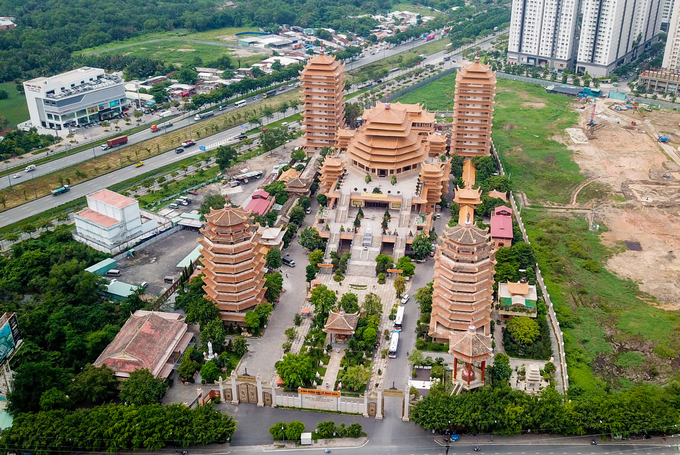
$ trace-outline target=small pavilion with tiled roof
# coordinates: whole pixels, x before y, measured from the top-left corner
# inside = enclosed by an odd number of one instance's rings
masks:
[[[329,335],[330,339],[330,343],[346,343],[349,338],[354,335],[359,319],[359,313],[346,313],[342,310],[338,311],[331,311],[324,327],[323,331]]]
[[[454,356],[454,376],[455,380],[462,383],[466,383],[468,389],[479,387],[484,385],[484,379],[486,362],[492,358],[493,354],[492,341],[491,336],[479,331],[472,325],[465,331],[455,331],[451,333],[449,340],[449,352]],[[481,377],[478,381],[473,364],[479,364],[481,361]],[[458,371],[458,361],[462,361],[465,366],[462,370]]]

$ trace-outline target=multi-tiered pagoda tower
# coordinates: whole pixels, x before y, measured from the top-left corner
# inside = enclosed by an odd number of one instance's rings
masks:
[[[198,242],[203,246],[202,255],[204,289],[208,298],[218,307],[222,321],[226,324],[231,323],[243,325],[246,313],[265,300],[264,296],[266,289],[264,285],[265,251],[260,244],[257,226],[250,224],[250,213],[240,208],[226,207],[219,210],[212,209],[206,216],[206,225],[201,231],[205,236]]]
[[[481,201],[481,190],[473,188],[475,184],[475,168],[470,157],[490,155],[491,142],[490,138],[496,79],[493,72],[476,58],[474,63],[465,66],[459,73],[456,80],[452,145],[453,152],[466,158],[463,169],[464,187],[456,190],[454,201],[460,204],[459,221],[457,225],[445,229],[441,244],[437,249],[435,256],[434,290],[429,335],[439,342],[449,342],[449,351],[454,357],[454,381],[467,385],[468,389],[483,385],[485,364],[492,356],[492,345],[490,328],[495,268],[495,252],[487,230],[479,228],[474,222],[474,209]],[[481,378],[477,380],[477,374],[473,365],[481,362]],[[457,361],[462,361],[466,367],[459,371]]]
[[[332,147],[336,146],[338,129],[344,127],[344,67],[332,56],[321,54],[313,57],[309,60],[300,75],[300,84],[302,88],[303,108],[304,150],[310,155],[327,146]]]

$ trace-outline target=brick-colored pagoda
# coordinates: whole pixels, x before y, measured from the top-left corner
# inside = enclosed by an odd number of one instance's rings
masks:
[[[469,389],[483,385],[485,363],[492,357],[491,320],[495,266],[495,252],[488,231],[475,225],[474,220],[476,206],[481,203],[481,190],[474,188],[476,170],[471,158],[477,156],[489,156],[491,148],[491,129],[496,79],[493,72],[476,58],[474,63],[468,64],[458,73],[455,93],[453,133],[451,151],[466,158],[463,168],[463,188],[457,187],[454,202],[460,204],[459,224],[446,228],[435,255],[432,311],[430,323],[429,334],[436,341],[449,343],[449,351],[454,357],[454,381]],[[481,379],[476,375],[474,365],[481,362]],[[457,361],[463,361],[466,367],[459,371],[457,367]]]
[[[204,289],[208,298],[219,308],[221,320],[225,323],[243,324],[246,312],[265,300],[264,296],[266,288],[264,286],[265,249],[260,245],[258,227],[250,222],[250,213],[241,208],[226,207],[219,210],[212,209],[206,216],[206,225],[201,231],[205,236],[198,242],[203,246],[202,255]]]
[[[491,134],[496,82],[496,75],[489,66],[480,63],[478,55],[474,62],[463,67],[457,74],[455,91],[453,121],[453,128],[451,144],[451,152],[457,155],[470,157],[479,156],[489,156],[491,147]]]
[[[300,84],[302,88],[303,114],[304,143],[303,148],[309,156],[324,147],[334,147],[337,142],[337,131],[344,126],[344,67],[332,56],[321,54],[313,57],[308,61],[300,76]]]

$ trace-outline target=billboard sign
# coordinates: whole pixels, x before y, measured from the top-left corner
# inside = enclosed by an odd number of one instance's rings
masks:
[[[5,322],[0,329],[0,366],[2,366],[11,356],[22,341],[22,337],[18,325],[17,317],[15,313],[6,313],[0,320]]]

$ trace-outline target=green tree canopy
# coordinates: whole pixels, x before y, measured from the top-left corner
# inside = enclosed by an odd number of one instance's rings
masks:
[[[130,373],[130,377],[122,383],[119,396],[121,400],[126,403],[141,406],[159,403],[167,390],[167,386],[162,378],[155,378],[148,369],[136,370]]]
[[[219,318],[215,318],[201,327],[200,337],[201,347],[204,352],[208,351],[207,343],[211,341],[214,351],[219,354],[223,349],[226,336],[226,331],[223,323]]]
[[[291,389],[307,386],[312,382],[315,376],[314,361],[311,357],[305,354],[289,354],[285,355],[283,359],[276,363],[276,370],[278,375],[284,382],[285,387]]]
[[[221,171],[228,169],[234,162],[238,156],[238,151],[234,147],[230,146],[220,146],[216,151],[216,161]]]
[[[380,315],[382,312],[382,304],[381,300],[379,296],[373,293],[367,294],[363,303],[363,307],[366,312],[366,316],[375,315]]]
[[[394,279],[394,283],[393,283],[398,299],[405,292],[406,288],[406,280],[403,276],[399,275]]]
[[[285,429],[286,435],[287,440],[292,441],[300,441],[301,435],[305,430],[305,426],[303,422],[299,421],[293,421],[288,424]]]
[[[226,202],[225,197],[217,193],[213,193],[205,196],[204,200],[199,208],[199,213],[203,215],[210,213],[210,208],[217,210],[224,208]]]
[[[220,368],[212,361],[207,361],[202,367],[200,371],[201,379],[207,383],[214,383],[218,379],[221,374]]]
[[[371,376],[371,372],[370,369],[361,365],[357,365],[348,367],[346,371],[340,373],[339,379],[344,389],[357,392],[363,390]]]
[[[300,231],[300,235],[298,241],[301,246],[308,249],[312,251],[317,250],[325,250],[325,241],[320,235],[318,231],[313,227],[309,226]]]
[[[396,268],[403,271],[403,277],[409,277],[415,275],[415,265],[412,261],[410,257],[406,256],[402,256],[398,261],[396,265]]]
[[[510,332],[512,336],[518,343],[526,345],[533,343],[540,335],[540,331],[538,323],[530,317],[524,316],[518,316],[512,318],[507,324],[506,329]]]
[[[16,368],[15,372],[12,392],[8,394],[9,409],[15,417],[18,413],[31,412],[38,412],[40,409],[40,403],[41,395],[48,390],[55,388],[59,390],[64,390],[69,381],[69,377],[63,369],[53,366],[48,362],[38,362],[36,363],[26,363]]]
[[[429,257],[433,249],[432,244],[429,238],[429,235],[425,233],[419,233],[414,239],[411,246],[416,259],[421,260]]]
[[[360,310],[358,303],[358,298],[356,294],[349,292],[342,295],[339,305],[346,313],[354,313]]]
[[[512,369],[510,365],[509,358],[508,356],[502,353],[496,353],[494,357],[494,362],[492,367],[490,367],[490,373],[495,386],[497,381],[499,386],[506,385],[512,373]]]
[[[273,269],[278,269],[282,266],[281,255],[281,250],[278,248],[271,248],[265,256],[267,266]]]
[[[52,388],[42,393],[40,400],[40,411],[49,411],[66,409],[67,410],[72,408],[73,404],[71,400],[64,391],[59,390],[56,388]]]
[[[69,387],[69,396],[76,404],[99,405],[112,400],[116,398],[117,394],[118,381],[115,379],[113,370],[104,365],[100,367],[96,367],[92,364],[88,364],[81,373],[76,376]]]
[[[281,273],[277,273],[269,274],[265,275],[265,285],[267,286],[267,290],[265,292],[265,298],[270,302],[275,302],[279,297],[282,291],[283,287],[283,278]]]
[[[419,305],[421,313],[425,314],[429,314],[431,312],[432,308],[433,282],[429,282],[426,286],[419,288],[414,295],[414,298]]]
[[[314,307],[317,314],[328,314],[335,304],[337,299],[336,295],[334,291],[328,289],[325,285],[321,285],[316,287],[311,294],[311,302]]]
[[[386,270],[392,268],[394,264],[393,265],[393,260],[392,256],[383,254],[379,254],[376,258],[376,273],[386,273]]]

